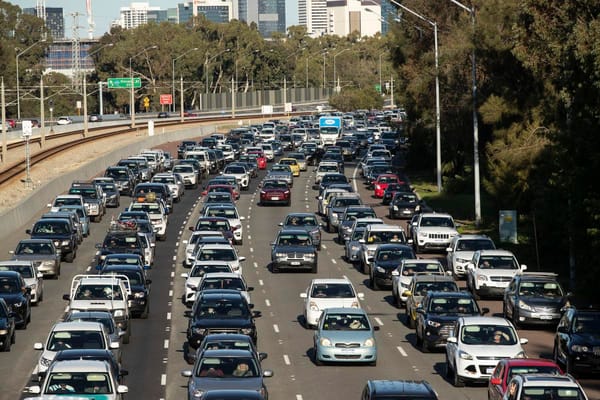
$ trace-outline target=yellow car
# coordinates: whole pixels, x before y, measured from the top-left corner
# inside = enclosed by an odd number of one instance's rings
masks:
[[[293,176],[296,177],[300,176],[300,166],[298,162],[295,158],[282,158],[279,160],[279,164],[289,165],[291,169],[292,173]]]

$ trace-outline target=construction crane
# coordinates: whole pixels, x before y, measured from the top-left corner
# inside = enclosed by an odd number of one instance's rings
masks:
[[[95,25],[93,18],[92,7],[92,0],[86,0],[86,8],[88,27],[88,37],[89,39],[93,39],[94,35],[94,31]]]

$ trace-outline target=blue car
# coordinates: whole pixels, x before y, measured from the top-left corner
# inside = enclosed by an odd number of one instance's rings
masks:
[[[322,365],[327,362],[334,363],[366,363],[375,366],[377,362],[377,346],[374,334],[380,328],[371,324],[365,311],[359,308],[328,308],[323,311],[314,335],[314,361],[316,365]]]

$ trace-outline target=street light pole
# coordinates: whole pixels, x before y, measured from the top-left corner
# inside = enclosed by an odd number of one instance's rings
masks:
[[[149,50],[158,48],[157,44],[152,46],[148,47],[137,53],[129,58],[129,62],[130,84],[130,108],[131,124],[131,128],[135,128],[135,111],[134,88],[134,80],[132,68],[132,59],[145,52]]]
[[[34,43],[28,47],[24,50],[16,54],[16,85],[17,107],[17,120],[21,121],[20,102],[20,93],[19,70],[19,57],[25,53],[38,44],[46,41],[46,39],[43,39],[39,41]],[[15,52],[16,51],[20,50],[17,48],[15,48]]]
[[[350,48],[345,48],[339,52],[335,54],[334,53],[333,62],[333,69],[334,91],[336,91],[336,93],[339,89],[339,85],[336,80],[337,76],[336,75],[336,57],[345,52],[346,51],[350,50]]]
[[[323,81],[322,88],[325,89],[326,81],[326,55],[329,53],[325,52],[323,54]]]
[[[474,147],[473,151],[474,157],[474,181],[475,203],[475,222],[477,226],[481,223],[481,207],[480,184],[480,175],[478,133],[477,100],[477,83],[476,68],[475,45],[473,41],[472,60],[472,103],[473,135]],[[470,8],[456,0],[449,0],[454,4],[470,13],[472,21],[472,30],[473,38],[475,38],[475,8],[473,4]]]
[[[193,51],[197,51],[199,48],[195,47],[195,48],[190,49],[177,57],[172,59],[172,107],[171,112],[175,112],[176,107],[175,106],[175,62],[179,59]],[[183,96],[183,94],[180,95]]]

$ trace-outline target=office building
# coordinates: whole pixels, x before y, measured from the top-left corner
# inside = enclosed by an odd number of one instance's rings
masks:
[[[272,37],[272,33],[277,32],[284,34],[286,33],[285,6],[285,0],[238,0],[239,19],[249,24],[253,22],[257,24],[259,31],[264,38]]]
[[[237,18],[237,10],[235,6],[236,1],[232,0],[195,0],[191,2],[178,3],[177,8],[177,18],[179,23],[186,23],[191,20],[194,16],[204,15],[208,21],[219,23],[227,23],[232,19]]]
[[[63,7],[45,7],[45,16],[41,15],[37,15],[38,13],[36,8],[32,7],[30,8],[23,8],[23,13],[32,15],[36,15],[40,18],[45,19],[45,24],[47,28],[50,32],[53,39],[61,39],[65,38],[65,28],[63,12]]]

